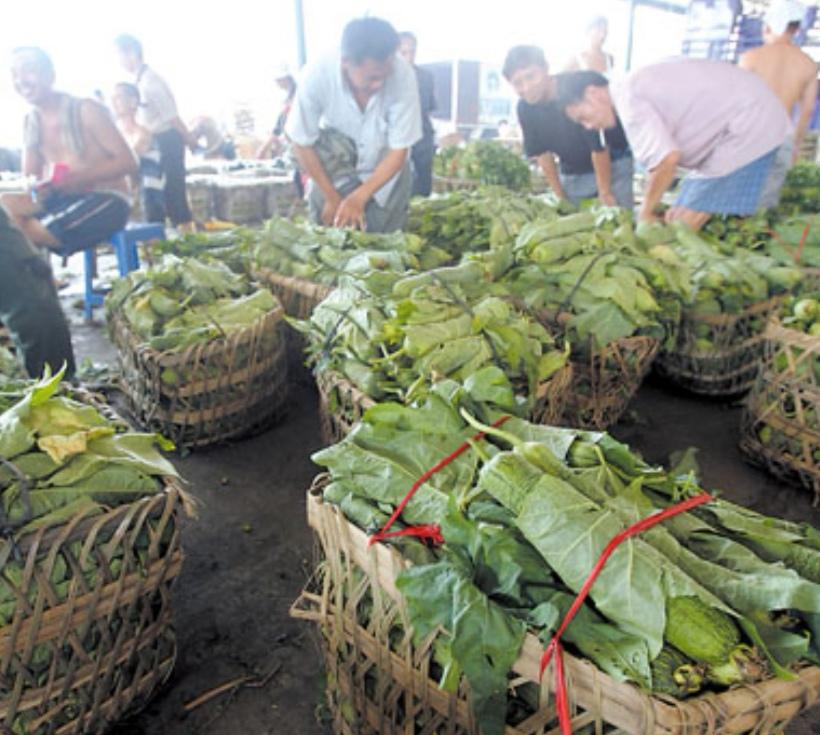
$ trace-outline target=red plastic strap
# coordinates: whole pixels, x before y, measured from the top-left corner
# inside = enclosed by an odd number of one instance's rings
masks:
[[[794,259],[796,263],[800,263],[802,256],[811,228],[811,223],[809,220],[806,224]]]
[[[428,470],[416,481],[380,531],[370,536],[369,545],[385,539],[398,536],[415,536],[428,539],[435,544],[445,543],[438,525],[432,524],[420,526],[411,526],[399,532],[387,533],[400,516],[415,493],[425,482],[452,462],[471,447],[468,440],[452,453],[440,461],[433,467]],[[491,424],[494,428],[502,425],[512,417],[506,414]],[[478,441],[486,437],[486,432],[480,432],[472,437],[472,441]]]
[[[791,255],[796,264],[800,263],[805,246],[812,227],[812,222],[808,221],[801,236],[801,239],[795,253]],[[769,235],[783,244],[787,251],[789,250],[788,244],[777,232],[769,228],[768,233]]]
[[[712,496],[707,493],[702,493],[687,500],[651,515],[634,524],[617,535],[611,540],[596,563],[541,658],[540,677],[542,677],[554,654],[556,659],[555,674],[556,708],[559,720],[559,725],[562,735],[572,735],[572,730],[565,681],[560,638],[584,602],[591,588],[612,554],[622,542],[668,519],[713,500]]]

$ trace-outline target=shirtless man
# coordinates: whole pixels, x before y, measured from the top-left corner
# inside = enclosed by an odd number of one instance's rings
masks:
[[[781,100],[787,112],[791,116],[796,106],[801,107],[793,135],[789,136],[779,152],[762,200],[764,206],[775,206],[788,169],[794,164],[805,136],[817,96],[817,67],[813,59],[792,43],[805,13],[804,5],[794,0],[775,0],[765,15],[764,45],[746,52],[739,61],[739,66],[760,76]]]
[[[16,48],[12,58],[12,78],[16,91],[33,107],[26,117],[24,136],[23,173],[36,179],[38,183],[29,193],[3,195],[2,203],[13,220],[33,244],[68,254],[95,245],[124,227],[130,211],[130,191],[127,177],[137,171],[136,158],[104,108],[92,99],[79,99],[53,89],[55,74],[51,59],[39,47]]]

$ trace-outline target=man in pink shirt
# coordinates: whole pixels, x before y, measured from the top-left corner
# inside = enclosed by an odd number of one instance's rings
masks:
[[[590,129],[609,129],[620,118],[636,160],[649,170],[649,180],[638,218],[647,222],[655,219],[655,209],[676,177],[678,166],[691,172],[682,183],[675,205],[666,214],[667,221],[683,220],[695,229],[702,227],[712,214],[751,215],[757,210],[777,152],[790,131],[790,122],[778,98],[759,77],[725,62],[675,58],[640,69],[616,84],[565,85],[557,92],[568,116]]]

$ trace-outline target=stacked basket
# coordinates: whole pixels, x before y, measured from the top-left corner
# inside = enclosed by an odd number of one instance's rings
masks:
[[[814,493],[815,503],[820,502],[820,386],[818,382],[818,367],[820,363],[820,338],[787,327],[773,319],[766,331],[766,353],[764,363],[746,403],[743,416],[741,448],[751,460],[764,466],[777,477],[800,484]]]

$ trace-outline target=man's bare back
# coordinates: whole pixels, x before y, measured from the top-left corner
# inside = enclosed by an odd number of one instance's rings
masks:
[[[813,59],[791,42],[777,41],[751,50],[745,53],[740,60],[740,66],[759,75],[778,96],[790,115],[795,107],[803,98],[807,87],[817,79],[817,68]]]

